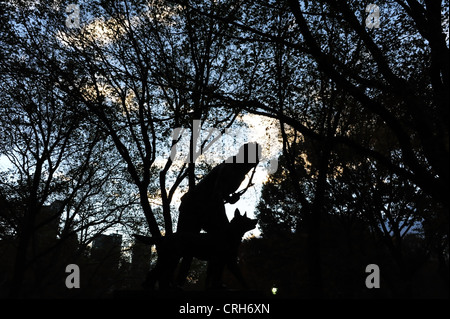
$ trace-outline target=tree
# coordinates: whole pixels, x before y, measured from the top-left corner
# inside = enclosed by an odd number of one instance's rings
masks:
[[[374,31],[368,31],[357,17],[363,8],[353,7],[346,3],[337,3],[324,1],[309,10],[324,10],[316,12],[325,19],[316,31],[309,26],[304,11],[296,1],[289,1],[289,5],[303,38],[303,43],[321,68],[337,85],[350,94],[360,103],[382,121],[388,130],[392,131],[398,142],[398,147],[402,154],[403,163],[414,173],[414,177],[405,168],[394,165],[390,159],[376,152],[370,152],[380,161],[406,178],[419,185],[437,199],[445,203],[443,192],[448,186],[448,166],[443,164],[448,160],[444,138],[448,135],[448,95],[442,88],[448,85],[448,63],[441,58],[449,52],[443,36],[441,20],[441,4],[436,2],[427,2],[426,7],[412,1],[409,6],[402,2],[392,4],[391,11],[399,14],[399,21],[407,20],[402,25],[387,26],[383,33],[383,43]],[[338,55],[345,53],[337,46],[324,45],[329,38],[318,37],[318,32],[329,29],[325,23],[333,23],[338,32],[342,32],[359,40],[361,50],[367,50],[372,58],[365,63],[370,67],[361,71],[350,62],[344,66],[338,62]],[[427,49],[423,51],[413,52],[403,59],[399,55],[409,50],[401,50],[408,43],[399,43],[397,27],[405,34],[410,34],[412,41],[417,41],[420,34],[423,38],[421,43],[413,43],[417,47]],[[423,85],[424,81],[430,83],[433,93]],[[420,77],[413,65],[417,65],[424,76]],[[370,78],[367,73],[372,69],[377,69]],[[424,23],[427,19],[434,21],[425,27]],[[424,114],[423,105],[427,106],[430,111]],[[392,64],[397,60],[405,62],[397,65]],[[424,40],[433,42],[428,48]],[[392,107],[397,100],[399,110]],[[420,150],[414,147],[421,144]],[[443,119],[437,122],[433,118]],[[425,158],[429,164],[424,163]]]
[[[126,165],[134,184],[138,187],[143,211],[151,232],[155,236],[160,236],[159,227],[148,201],[148,187],[156,181],[157,157],[164,156],[164,152],[156,150],[160,146],[165,146],[168,152],[178,141],[170,138],[170,132],[181,125],[191,126],[190,162],[187,168],[183,166],[174,176],[171,189],[166,189],[167,174],[172,164],[172,159],[168,158],[159,175],[164,219],[166,232],[172,232],[172,221],[170,209],[170,202],[176,189],[188,174],[191,185],[195,180],[194,149],[194,120],[209,121],[211,97],[201,92],[219,88],[226,65],[222,58],[223,41],[217,34],[215,22],[194,19],[187,10],[158,1],[145,9],[139,2],[127,1],[117,1],[88,7],[93,13],[102,15],[103,19],[95,19],[78,31],[64,32],[60,38],[64,44],[58,46],[66,56],[63,66],[49,62],[49,71],[58,79],[61,89],[84,105],[97,124],[111,139]],[[236,116],[215,110],[216,119],[209,124],[215,126],[232,125]],[[104,38],[98,39],[98,28],[102,29]],[[73,77],[79,79],[78,87],[73,86]]]
[[[278,168],[276,172],[269,176],[267,181],[262,188],[260,201],[257,206],[257,216],[259,221],[259,225],[263,237],[282,236],[297,232],[299,224],[301,223],[301,208],[296,197],[293,189],[293,184],[289,179],[289,172],[286,167],[285,161],[282,156],[278,161]],[[297,167],[300,169],[305,166],[299,165]]]
[[[374,159],[403,177],[418,185],[435,198],[448,206],[446,195],[448,188],[448,123],[448,61],[444,61],[448,51],[443,29],[449,26],[444,19],[448,7],[439,2],[428,1],[424,4],[414,1],[395,1],[385,5],[385,10],[390,14],[384,27],[372,30],[365,27],[365,5],[351,2],[322,1],[314,3],[293,1],[265,4],[256,2],[246,3],[249,14],[240,20],[236,16],[220,17],[201,10],[192,5],[193,9],[205,16],[212,16],[223,23],[233,25],[249,36],[245,40],[249,43],[267,43],[292,49],[302,59],[313,64],[342,90],[347,93],[364,112],[371,115],[371,120],[391,132],[395,139],[397,149],[401,152],[403,166],[393,162],[389,156],[341,132],[332,139],[333,143],[343,144]],[[281,110],[279,105],[259,96],[257,90],[253,96],[234,94],[222,98],[235,99],[235,105],[240,105],[252,112],[278,118],[289,124],[303,134],[320,141],[324,137],[302,123],[302,104],[294,104],[294,108]],[[276,28],[277,15],[288,10],[281,34]],[[245,88],[258,83],[256,69],[250,69],[253,76],[247,76]],[[256,16],[266,14],[273,16],[272,23],[266,23],[267,19],[255,19]],[[257,37],[250,40],[250,35]]]
[[[0,153],[9,166],[1,171],[0,194],[2,203],[0,221],[2,226],[0,235],[6,245],[17,245],[16,254],[9,256],[14,259],[10,278],[11,296],[25,295],[31,291],[25,291],[24,279],[32,276],[27,288],[39,291],[47,277],[54,275],[49,269],[58,269],[60,263],[65,262],[59,253],[67,242],[75,240],[78,244],[69,248],[75,250],[71,258],[81,255],[86,247],[98,233],[120,223],[124,212],[133,202],[126,198],[119,199],[117,183],[111,182],[120,167],[120,163],[110,161],[112,153],[104,135],[93,127],[80,109],[80,104],[58,87],[58,83],[51,77],[44,76],[46,68],[44,57],[55,59],[52,45],[32,51],[32,46],[48,32],[52,32],[53,25],[46,19],[46,15],[38,16],[32,9],[11,5],[8,12],[10,16],[1,34],[3,41],[2,54],[8,57],[1,61],[1,92],[0,116],[2,140],[0,146]],[[56,202],[62,203],[54,209],[48,205]]]

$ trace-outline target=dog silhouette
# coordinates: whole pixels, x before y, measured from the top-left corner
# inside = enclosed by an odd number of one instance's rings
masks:
[[[144,288],[154,289],[157,281],[161,290],[166,290],[175,287],[173,282],[174,274],[180,258],[193,257],[210,262],[209,263],[206,280],[206,287],[215,289],[220,288],[222,283],[221,278],[225,265],[238,280],[245,289],[247,286],[237,263],[237,257],[238,249],[244,234],[256,227],[257,220],[248,218],[246,213],[241,216],[239,210],[235,209],[234,218],[220,232],[206,233],[176,232],[170,235],[157,238],[138,235],[134,235],[137,240],[149,245],[156,245],[158,256],[157,264],[149,273],[144,284]]]

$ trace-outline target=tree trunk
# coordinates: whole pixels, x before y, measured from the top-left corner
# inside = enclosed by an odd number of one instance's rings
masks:
[[[152,211],[152,209],[148,200],[147,187],[139,187],[140,196],[140,200],[146,220],[149,226],[150,232],[153,237],[160,237],[161,235],[156,219]]]

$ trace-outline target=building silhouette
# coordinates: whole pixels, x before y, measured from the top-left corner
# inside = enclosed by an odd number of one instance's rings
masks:
[[[132,256],[130,268],[129,278],[129,282],[130,286],[135,287],[140,287],[146,276],[151,267],[150,268],[151,260],[151,247],[147,245],[143,244],[139,242],[135,242],[131,249]]]
[[[110,269],[118,269],[120,263],[121,253],[122,235],[118,234],[111,234],[107,235],[101,234],[96,238],[94,240],[92,246],[91,255],[91,259],[95,262],[100,263],[104,267]]]

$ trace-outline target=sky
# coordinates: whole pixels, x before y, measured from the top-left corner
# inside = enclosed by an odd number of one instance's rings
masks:
[[[5,155],[0,155],[0,171],[6,170],[7,168],[11,167],[11,164]]]

